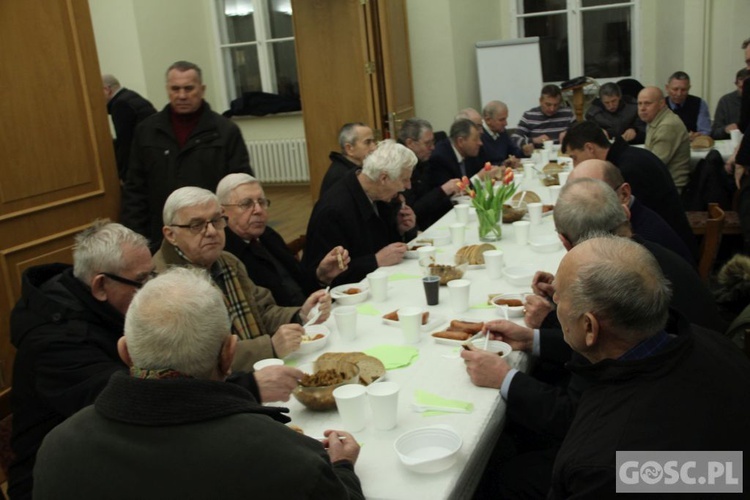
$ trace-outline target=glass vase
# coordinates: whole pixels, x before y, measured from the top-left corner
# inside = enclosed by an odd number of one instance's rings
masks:
[[[502,235],[502,208],[496,209],[485,209],[477,208],[478,232],[480,241],[489,242],[501,240]]]

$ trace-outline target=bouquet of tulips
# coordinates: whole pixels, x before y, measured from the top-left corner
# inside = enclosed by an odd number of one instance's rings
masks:
[[[492,165],[488,162],[483,166],[484,179],[475,178],[472,183],[465,175],[458,184],[458,187],[470,197],[476,210],[479,224],[479,236],[481,241],[491,241],[500,240],[502,233],[502,216],[503,204],[516,192],[516,186],[513,182],[514,174],[512,168],[505,168],[502,179],[502,183],[499,187],[495,187],[499,181],[491,175]]]

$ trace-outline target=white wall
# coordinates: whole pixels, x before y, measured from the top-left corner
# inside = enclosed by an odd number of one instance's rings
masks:
[[[114,73],[124,85],[142,93],[159,108],[167,103],[164,87],[164,71],[169,64],[179,59],[187,59],[200,65],[204,71],[204,82],[207,86],[206,99],[216,111],[224,111],[227,105],[221,84],[212,0],[89,0],[102,71]],[[436,129],[447,130],[457,110],[469,106],[480,108],[474,46],[475,41],[511,38],[514,29],[511,8],[514,0],[406,0],[408,20],[416,114],[432,122]],[[750,0],[641,0],[639,29],[641,50],[640,79],[644,84],[663,85],[668,75],[677,70],[683,70],[691,74],[694,94],[704,97],[713,111],[720,96],[732,90],[733,76],[745,61],[739,45],[750,33],[746,25],[750,15]],[[301,137],[304,133],[301,115],[236,119],[247,140]]]

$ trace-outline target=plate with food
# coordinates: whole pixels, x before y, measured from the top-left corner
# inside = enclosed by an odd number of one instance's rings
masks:
[[[490,304],[498,308],[498,313],[502,318],[504,314],[503,309],[507,307],[508,316],[512,318],[515,317],[524,317],[524,309],[525,295],[517,293],[506,293],[504,294],[499,294],[491,297],[489,301]]]
[[[421,329],[423,331],[429,331],[435,329],[440,323],[444,321],[443,317],[431,313],[427,311],[424,311],[422,316]],[[382,316],[383,323],[390,326],[399,327],[400,325],[398,318],[398,311],[396,310]]]
[[[431,335],[436,343],[454,346],[459,346],[465,342],[480,334],[485,323],[469,320],[456,319],[451,321],[445,330],[433,332]]]
[[[346,284],[337,286],[331,289],[330,292],[331,298],[335,300],[338,304],[345,305],[354,305],[365,301],[368,296],[368,290],[367,285],[356,283],[354,284]]]
[[[305,328],[305,332],[302,336],[301,343],[297,353],[302,354],[306,354],[317,351],[323,348],[327,343],[330,330],[324,325],[311,325]]]
[[[413,241],[410,245],[409,243],[407,251],[405,254],[405,259],[415,259],[419,258],[417,250],[422,247],[427,246],[434,246],[434,239],[422,239],[424,238]]]

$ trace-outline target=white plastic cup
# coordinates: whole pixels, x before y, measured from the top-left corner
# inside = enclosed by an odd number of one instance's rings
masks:
[[[388,274],[381,270],[376,270],[367,275],[370,293],[373,301],[380,302],[387,300],[388,284]]]
[[[528,240],[530,225],[530,221],[517,221],[512,223],[514,235],[515,235],[516,243],[519,245],[527,245]]]
[[[735,130],[730,131],[730,136],[732,147],[735,148],[740,144],[742,140],[743,134],[739,129],[735,129]]]
[[[462,223],[454,223],[449,226],[450,231],[452,243],[455,245],[460,246],[464,245],[465,241],[465,236],[466,224]]]
[[[542,203],[535,202],[533,203],[527,203],[527,208],[531,224],[535,224],[536,225],[541,223],[542,213]]]
[[[372,423],[377,430],[389,430],[397,426],[398,395],[400,388],[398,384],[394,382],[379,382],[371,384],[367,387],[367,393],[372,415]]]
[[[456,215],[456,222],[464,224],[468,224],[469,220],[469,208],[470,208],[468,204],[458,204],[454,206],[454,210]]]
[[[552,204],[556,204],[556,202],[559,196],[560,190],[563,188],[559,185],[552,185],[554,186],[549,186],[550,199]]]
[[[421,267],[427,267],[431,264],[434,264],[436,261],[437,249],[433,246],[424,246],[417,249],[418,261]]]
[[[423,311],[421,308],[415,307],[405,307],[398,310],[398,320],[404,335],[404,340],[406,344],[417,344],[420,340],[420,333]]]
[[[570,172],[560,172],[558,173],[559,183],[560,187],[564,186],[567,183]]]
[[[334,389],[333,396],[336,402],[338,413],[342,420],[344,429],[349,432],[357,432],[362,430],[365,426],[367,418],[367,391],[366,387],[359,384],[346,384]]]
[[[554,145],[554,141],[552,140],[547,140],[543,142],[543,146],[544,150],[548,151],[552,151]]]
[[[503,259],[504,252],[500,250],[489,250],[482,253],[483,254],[485,265],[489,278],[494,279],[502,277]]]
[[[545,149],[540,151],[540,155],[541,163],[542,167],[546,166],[549,163],[550,159],[550,150]]]
[[[284,360],[277,358],[269,358],[258,361],[253,364],[253,370],[258,371],[270,366],[284,366]]]
[[[334,309],[332,315],[334,316],[338,331],[342,338],[348,340],[354,340],[357,336],[356,328],[357,318],[357,312],[355,307],[351,306],[342,306]]]
[[[464,279],[456,279],[448,282],[447,286],[449,290],[449,299],[452,310],[456,313],[465,312],[469,307],[469,294],[471,281]]]

